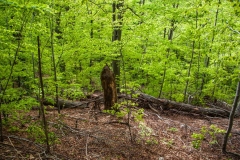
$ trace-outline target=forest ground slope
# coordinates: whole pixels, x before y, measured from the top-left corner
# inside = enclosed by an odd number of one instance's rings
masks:
[[[100,112],[89,105],[89,107],[83,108],[68,108],[61,110],[61,115],[59,116],[56,110],[47,110],[47,116],[50,131],[56,133],[49,139],[58,139],[51,146],[51,155],[44,154],[44,145],[36,143],[33,138],[29,137],[25,131],[29,124],[33,124],[38,122],[38,111],[34,110],[26,114],[30,122],[20,126],[21,131],[10,131],[4,130],[5,139],[4,143],[0,143],[0,159],[63,159],[82,160],[87,159],[92,160],[109,159],[114,160],[116,159],[123,160],[127,159],[132,160],[196,160],[223,160],[236,159],[233,157],[227,157],[221,153],[221,147],[223,138],[223,134],[216,134],[212,137],[209,133],[211,124],[218,128],[226,130],[228,125],[228,118],[216,118],[187,113],[171,110],[165,111],[158,115],[151,110],[145,109],[142,122],[135,122],[131,116],[131,128],[132,142],[130,134],[129,128],[125,123],[128,118],[117,119],[115,116]],[[227,150],[233,152],[240,153],[240,119],[236,118],[234,122],[233,130],[228,142]],[[193,138],[190,136],[194,133],[200,133],[204,125],[207,131],[199,149],[193,148],[192,143]],[[14,125],[20,125],[17,121]],[[216,139],[215,143],[211,142]]]

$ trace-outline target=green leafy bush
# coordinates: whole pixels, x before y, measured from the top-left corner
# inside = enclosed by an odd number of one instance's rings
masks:
[[[215,144],[219,143],[217,141],[217,136],[220,134],[221,135],[225,133],[226,133],[226,131],[217,127],[216,125],[212,125],[208,128],[205,127],[205,126],[201,128],[201,129],[200,133],[194,133],[190,136],[193,138],[192,143],[193,147],[197,149],[199,149],[200,148],[203,141],[203,140],[207,138],[206,136],[209,135],[211,139],[209,143],[211,144]]]
[[[34,125],[30,125],[26,130],[27,134],[28,132],[29,137],[34,139],[35,142],[43,144],[46,143],[46,139],[45,134],[43,128],[37,125],[38,124],[32,124]],[[49,142],[49,144],[53,144],[58,142],[58,139],[55,133],[53,132],[48,132]]]

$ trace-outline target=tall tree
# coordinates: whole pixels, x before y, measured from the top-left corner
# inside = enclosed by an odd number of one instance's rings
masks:
[[[55,95],[56,95],[55,97],[56,105],[58,109],[58,113],[60,114],[59,96],[58,88],[57,73],[55,58],[54,47],[54,16],[53,13],[50,19],[50,27],[51,25],[50,29],[51,45],[52,59],[53,71],[54,75],[55,89]],[[60,14],[58,18],[59,20],[57,22],[57,26],[55,30],[56,30],[57,33],[61,34],[61,32],[59,28],[60,28]],[[54,4],[52,0],[52,7],[54,7]],[[61,37],[61,35],[58,35],[59,40]]]
[[[234,101],[232,108],[231,114],[230,114],[229,118],[229,122],[227,132],[225,134],[222,147],[222,151],[223,153],[227,153],[226,149],[227,145],[228,138],[232,129],[233,125],[233,122],[235,114],[236,109],[239,101],[240,95],[240,80],[237,85],[236,93]],[[236,155],[239,157],[240,157],[240,155]]]
[[[117,0],[112,3],[112,17],[113,29],[112,38],[112,42],[116,42],[117,41],[118,48],[117,52],[119,52],[117,56],[117,58],[116,56],[112,62],[113,70],[113,71],[116,77],[116,84],[118,94],[120,91],[120,59],[119,61],[120,56],[118,56],[122,54],[122,46],[121,42],[122,34],[123,16],[124,12],[124,0]]]
[[[187,78],[185,87],[184,91],[184,95],[183,102],[188,102],[186,101],[187,99],[187,93],[189,85],[189,80],[188,76],[189,78],[191,74],[191,70],[192,68],[193,62],[195,51],[195,43],[196,43],[195,39],[196,35],[193,35],[192,46],[191,56],[188,69],[187,74]],[[198,9],[196,9],[195,14],[196,12],[195,19],[195,28],[197,31],[198,27]]]
[[[40,37],[38,35],[37,39],[38,45],[38,65],[39,75],[39,79],[41,90],[41,97],[39,101],[40,101],[40,106],[43,126],[44,131],[45,135],[46,144],[47,148],[46,149],[46,153],[50,153],[50,148],[48,134],[48,130],[47,121],[45,115],[45,111],[43,103],[44,101],[44,89],[43,82],[42,69],[42,65],[41,58],[42,60],[41,53],[40,47],[41,47],[40,41]]]
[[[174,19],[171,19],[170,24],[171,27],[169,29],[167,38],[170,44],[171,43],[172,43],[174,31],[176,29],[175,22],[176,24],[176,19],[172,18]],[[161,86],[159,92],[159,97],[158,95],[159,99],[162,95],[163,88],[166,76],[167,68],[167,61],[165,61],[163,74],[161,82],[160,81]],[[167,48],[166,52],[167,52],[166,56],[166,60],[168,60],[171,50],[171,48]],[[172,5],[174,9],[178,9],[179,5],[178,3],[175,3]],[[164,34],[163,36],[165,39],[166,35],[166,28],[164,28]]]

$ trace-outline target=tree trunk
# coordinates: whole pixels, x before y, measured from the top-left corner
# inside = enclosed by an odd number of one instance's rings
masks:
[[[38,48],[38,64],[39,74],[39,78],[41,90],[40,106],[42,116],[43,126],[44,131],[45,135],[47,148],[46,149],[46,153],[50,153],[50,148],[48,134],[47,121],[45,116],[44,105],[43,107],[44,95],[44,90],[43,85],[42,70],[41,58],[40,47],[40,40],[39,36],[37,36]]]
[[[160,83],[161,84],[159,92],[158,98],[162,97],[162,93],[165,80],[166,76],[167,68],[166,64],[167,66],[167,61],[166,62],[165,60],[164,67],[164,71],[162,79]],[[168,39],[172,44],[173,38],[174,31],[176,27],[175,26],[176,21],[173,18],[171,21],[171,28],[169,30]],[[170,48],[167,48],[167,52],[166,59],[168,60],[169,59],[170,51],[171,51]],[[176,5],[174,2],[173,7],[174,8],[176,8],[177,9],[179,4],[177,3]],[[166,28],[164,28],[164,39],[166,36]]]
[[[115,79],[114,74],[107,65],[103,68],[101,75],[101,82],[104,93],[104,99],[105,109],[108,110],[112,109],[112,108],[117,101],[117,93]]]
[[[193,63],[194,56],[195,50],[195,40],[193,40],[192,43],[192,48],[191,59],[189,65],[187,77],[190,77],[191,73],[191,71]],[[189,83],[189,79],[187,78],[185,87],[184,94],[183,102],[187,102],[187,94]],[[196,31],[198,28],[198,12],[196,9],[196,13],[195,26]],[[194,37],[196,36],[194,35],[193,35]]]
[[[239,117],[240,115],[240,102],[239,102],[236,109],[235,116]]]
[[[3,125],[2,122],[3,124],[2,119],[2,113],[0,110],[0,140],[2,143],[4,139],[3,138]],[[0,97],[0,108],[1,110],[2,98],[2,97]],[[2,91],[1,87],[2,88],[0,83],[0,94]]]
[[[233,121],[235,113],[238,103],[238,102],[240,95],[240,82],[239,80],[238,85],[236,91],[236,95],[234,101],[234,102],[231,113],[229,119],[229,124],[226,134],[225,134],[223,143],[222,148],[222,152],[225,153],[226,153],[226,151],[227,141],[233,125]]]
[[[51,35],[51,45],[52,59],[54,76],[55,88],[56,97],[55,97],[56,99],[56,103],[58,107],[58,112],[60,115],[60,106],[58,104],[59,95],[58,90],[57,76],[57,72],[55,59],[54,46],[54,28],[53,30],[54,24],[53,26],[54,19],[53,14],[50,21],[51,25],[50,31],[51,33],[50,37]],[[57,20],[57,25],[59,26],[57,26],[59,29],[60,21],[60,16],[59,19],[59,23]]]
[[[214,26],[212,40],[209,52],[210,55],[212,53],[212,49],[215,38],[215,37],[217,30],[214,28],[217,28],[217,24],[218,20],[219,10],[221,2],[221,0],[218,0],[218,5],[215,16]],[[212,95],[210,96],[214,98],[215,94],[216,84],[218,83],[214,83],[214,86],[212,90]],[[215,82],[217,82],[219,78],[218,77],[217,75],[214,79]],[[218,71],[219,65],[218,67],[217,65],[217,73]],[[215,74],[218,75],[218,73]]]
[[[113,29],[112,38],[112,42],[117,41],[121,42],[122,31],[123,11],[122,7],[123,8],[124,1],[122,0],[117,1],[119,2],[113,2],[112,7],[112,17]],[[119,56],[112,61],[112,63],[113,71],[116,77],[116,83],[117,91],[119,94],[120,90],[120,63]],[[121,56],[121,48],[119,51]]]

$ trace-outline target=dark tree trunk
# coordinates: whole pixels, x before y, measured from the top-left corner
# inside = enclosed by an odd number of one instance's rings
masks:
[[[117,101],[117,93],[115,79],[114,73],[111,71],[108,65],[106,65],[103,69],[101,73],[101,82],[104,93],[104,99],[105,109],[108,110],[112,108]]]
[[[238,82],[238,85],[236,90],[236,94],[234,102],[231,113],[229,117],[229,124],[226,134],[225,134],[223,143],[222,148],[222,152],[225,153],[227,152],[226,149],[228,138],[230,134],[233,124],[233,121],[235,113],[238,103],[240,95],[240,82]]]
[[[2,117],[2,112],[0,112],[0,140],[2,143],[4,139],[3,138],[3,130]],[[2,97],[0,97],[0,109],[1,107],[2,101]],[[1,92],[1,84],[0,86],[0,94]]]
[[[40,108],[42,116],[43,126],[46,139],[46,143],[47,147],[46,149],[46,153],[50,153],[50,148],[48,134],[47,121],[45,116],[44,105],[43,107],[44,95],[43,83],[42,72],[42,65],[41,60],[40,45],[40,40],[39,36],[37,36],[38,48],[38,64],[39,74],[39,78],[41,91],[42,95],[41,93],[40,104]]]
[[[112,7],[112,23],[115,25],[113,25],[112,42],[117,41],[121,42],[122,32],[123,10],[124,0],[120,0],[116,2],[113,2]],[[112,63],[113,71],[116,77],[116,83],[117,91],[119,94],[120,90],[120,64],[119,55],[116,59],[112,61]],[[120,55],[122,54],[121,48],[119,51]]]

